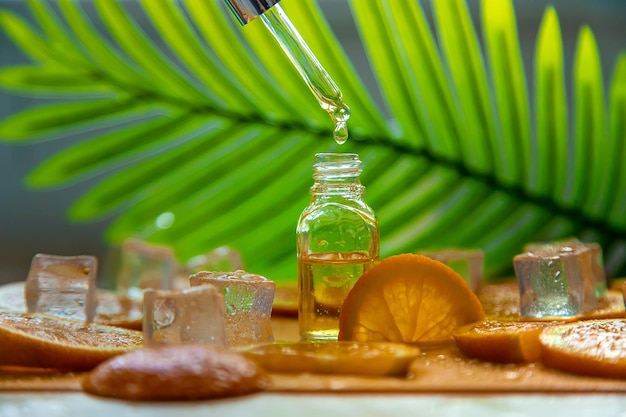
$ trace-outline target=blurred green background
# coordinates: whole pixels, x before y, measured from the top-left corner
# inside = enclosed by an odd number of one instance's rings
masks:
[[[102,235],[113,217],[76,225],[67,219],[67,210],[71,203],[103,177],[98,176],[65,188],[42,191],[29,190],[24,183],[25,175],[55,152],[84,139],[79,133],[57,140],[34,144],[10,145],[0,142],[0,283],[25,279],[33,254],[40,252],[64,255],[93,254],[104,260],[109,250]],[[533,93],[532,60],[539,27],[546,6],[553,3],[560,19],[565,56],[566,84],[569,89],[575,44],[581,25],[588,24],[596,35],[606,85],[611,79],[611,73],[618,53],[626,47],[626,2],[622,0],[558,0],[554,1],[532,0],[514,0],[529,94]],[[318,0],[323,12],[340,42],[377,103],[382,102],[346,0]],[[37,104],[38,98],[15,95],[0,90],[0,119]],[[27,63],[25,56],[0,31],[0,67]],[[0,7],[28,18],[28,7],[22,0],[0,0]],[[480,2],[476,0],[468,0],[467,4],[478,28]],[[130,10],[137,9],[136,17],[140,24],[145,17],[133,1],[125,0],[125,7]],[[432,19],[429,1],[421,1],[427,16]],[[111,273],[104,263],[101,276]],[[89,11],[88,0],[83,1]]]

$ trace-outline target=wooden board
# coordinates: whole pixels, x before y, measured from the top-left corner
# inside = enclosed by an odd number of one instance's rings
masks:
[[[0,367],[0,391],[81,391],[80,381],[84,374],[78,373],[61,373],[54,371],[39,369],[33,369],[14,367]]]
[[[611,379],[586,377],[567,374],[545,368],[539,364],[514,365],[510,364],[495,364],[464,358],[453,345],[424,351],[420,357],[413,362],[410,369],[411,375],[407,378],[374,378],[347,376],[303,374],[296,375],[280,374],[272,374],[272,386],[269,391],[282,392],[341,392],[420,393],[563,393],[582,392],[605,393],[626,393],[626,381]],[[58,373],[49,371],[20,368],[0,368],[0,391],[80,391],[80,381],[84,374]],[[272,323],[276,340],[297,340],[298,335],[297,319],[275,318]]]

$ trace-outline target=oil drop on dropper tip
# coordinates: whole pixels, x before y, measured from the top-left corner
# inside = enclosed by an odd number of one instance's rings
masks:
[[[333,136],[336,142],[341,145],[346,142],[348,135],[347,121],[350,117],[350,109],[343,101],[343,95],[330,76],[319,62],[297,30],[278,4],[279,0],[224,0],[242,25],[246,24],[260,16],[267,29],[271,32],[289,59],[296,68],[321,106],[329,115],[334,124]]]

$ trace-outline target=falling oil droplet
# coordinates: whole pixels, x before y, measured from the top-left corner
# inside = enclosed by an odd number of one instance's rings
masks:
[[[344,144],[347,140],[348,136],[348,131],[347,122],[350,117],[350,109],[344,102],[340,102],[336,105],[329,106],[328,111],[334,124],[333,136],[336,143],[340,145]]]
[[[334,139],[336,143],[340,145],[344,144],[347,140],[348,136],[348,132],[347,125],[344,123],[339,122],[335,124],[335,128],[333,134]]]

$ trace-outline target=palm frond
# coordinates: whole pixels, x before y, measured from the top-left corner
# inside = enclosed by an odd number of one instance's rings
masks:
[[[499,173],[501,168],[498,163],[504,164],[505,160],[500,159],[497,151],[499,147],[497,141],[492,104],[488,87],[484,61],[475,30],[465,2],[461,0],[456,0],[448,2],[433,2],[441,48],[444,54],[451,77],[451,82],[454,87],[460,111],[463,116],[463,123],[466,129],[464,133],[465,137],[461,142],[463,163],[471,170],[480,173]]]
[[[578,186],[578,198],[573,199],[575,206],[582,206],[583,210],[593,217],[605,212],[611,196],[610,187],[610,182],[613,175],[608,170],[611,164],[606,164],[606,150],[608,142],[608,131],[605,119],[606,110],[605,105],[602,72],[595,38],[589,27],[585,26],[580,30],[574,63],[573,88],[575,96],[575,117],[576,127],[573,150],[575,154],[571,182],[575,184],[584,184],[586,175],[592,174],[589,183],[596,185],[584,191]]]
[[[499,144],[500,154],[498,158],[501,162],[498,167],[499,177],[504,184],[523,184],[527,181],[529,176],[527,162],[530,158],[531,126],[529,112],[529,103],[526,79],[523,66],[514,11],[511,3],[507,1],[493,1],[483,0],[482,7],[483,36],[485,40],[497,110],[497,120],[500,131]]]
[[[220,2],[187,0],[165,1],[144,0],[136,4],[141,17],[122,2],[94,0],[92,9],[72,0],[28,1],[35,24],[9,12],[0,10],[0,27],[32,61],[32,65],[0,69],[0,86],[10,92],[56,99],[9,117],[0,123],[0,137],[7,142],[37,141],[80,131],[85,139],[51,157],[27,176],[30,186],[50,189],[107,174],[70,207],[70,216],[77,221],[114,217],[106,236],[113,245],[131,235],[172,245],[182,260],[227,243],[241,250],[248,269],[282,281],[295,279],[295,223],[307,200],[313,154],[322,151],[358,152],[364,162],[363,182],[368,190],[367,199],[380,219],[382,256],[436,247],[457,246],[482,248],[486,254],[488,276],[511,274],[511,259],[526,242],[573,236],[602,243],[610,274],[626,274],[626,170],[622,163],[626,150],[626,54],[619,57],[606,95],[596,40],[589,26],[581,28],[575,54],[571,91],[568,95],[559,19],[555,8],[546,9],[535,46],[533,119],[512,0],[483,0],[481,17],[482,45],[464,0],[433,0],[433,28],[418,0],[352,0],[348,2],[386,108],[379,110],[315,2],[281,1],[282,6],[340,88],[353,113],[350,122],[351,141],[340,147],[331,140],[332,125],[268,31],[258,20],[241,29]]]
[[[606,192],[615,193],[608,217],[610,223],[622,228],[626,225],[626,194],[618,190],[624,190],[626,186],[626,167],[622,162],[626,154],[626,53],[622,53],[619,58],[616,64],[610,91],[610,112],[609,116],[610,120],[609,144],[606,153],[613,156],[609,163],[610,165],[609,175],[614,185],[611,190]]]
[[[553,195],[562,204],[571,204],[571,194],[573,190],[566,186],[566,182],[571,176],[574,165],[571,151],[569,147],[567,101],[564,76],[563,51],[559,21],[555,10],[550,6],[546,11],[539,32],[535,53],[535,83],[536,134],[531,146],[531,173],[534,173],[528,185],[530,191],[539,195]]]

